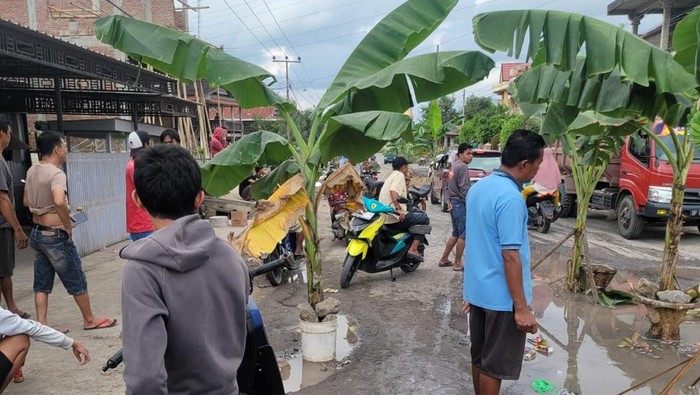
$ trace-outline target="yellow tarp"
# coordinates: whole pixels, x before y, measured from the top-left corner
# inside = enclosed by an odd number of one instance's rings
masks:
[[[266,200],[258,201],[254,218],[250,227],[240,235],[233,240],[233,246],[242,253],[248,254],[254,257],[259,257],[263,254],[268,254],[272,252],[279,241],[283,239],[292,227],[298,225],[299,218],[304,214],[305,208],[309,201],[308,196],[304,188],[304,179],[299,173],[284,183]]]

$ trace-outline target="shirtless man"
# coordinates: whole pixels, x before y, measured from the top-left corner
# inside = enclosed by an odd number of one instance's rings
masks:
[[[41,159],[39,163],[32,166],[27,173],[24,203],[31,211],[35,225],[30,236],[30,245],[35,251],[34,280],[35,303],[38,323],[47,324],[48,297],[52,290],[56,273],[69,294],[73,296],[83,316],[83,329],[88,330],[107,328],[114,326],[117,320],[108,318],[97,318],[92,313],[88,292],[86,278],[77,249],[72,240],[72,227],[67,195],[66,175],[60,168],[66,161],[68,152],[66,143],[62,136],[54,132],[43,132],[37,139],[37,145]]]

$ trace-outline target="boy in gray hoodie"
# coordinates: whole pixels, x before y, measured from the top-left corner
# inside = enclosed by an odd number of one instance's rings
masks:
[[[239,254],[223,240],[217,237],[210,224],[200,219],[196,213],[204,198],[199,167],[186,149],[173,146],[157,146],[136,156],[134,177],[135,189],[132,197],[137,205],[148,211],[156,231],[153,235],[129,245],[120,252],[121,257],[129,260],[123,274],[122,300],[124,376],[128,394],[238,394],[236,375],[244,353],[246,334],[246,304],[249,286],[248,270]]]

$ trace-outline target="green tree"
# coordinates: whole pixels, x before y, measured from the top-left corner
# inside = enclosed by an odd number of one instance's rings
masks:
[[[253,120],[252,131],[268,131],[283,136],[287,136],[287,131],[288,129],[287,124],[284,119],[276,120],[270,120],[257,117]],[[305,110],[299,110],[295,111],[291,114],[291,118],[299,128],[302,135],[306,140],[308,138],[313,119],[313,111],[309,109]]]
[[[217,48],[184,33],[122,16],[108,16],[97,21],[95,25],[98,38],[138,60],[185,81],[191,81],[205,77],[228,90],[244,108],[274,105],[286,121],[293,137],[290,141],[274,133],[262,131],[246,135],[223,151],[202,167],[203,187],[212,194],[219,196],[231,190],[259,163],[281,163],[272,173],[255,184],[281,182],[299,173],[303,179],[306,198],[305,215],[300,219],[306,242],[308,293],[310,305],[315,305],[323,299],[317,217],[318,203],[315,188],[322,164],[330,158],[343,154],[352,161],[361,161],[376,152],[389,142],[400,138],[413,139],[411,119],[403,113],[412,106],[414,97],[419,102],[426,102],[455,92],[484,79],[494,66],[494,61],[479,52],[452,51],[405,57],[438,27],[457,4],[458,0],[408,0],[385,17],[366,35],[346,61],[314,110],[308,139],[303,138],[300,129],[291,116],[295,109],[267,86],[274,76],[265,70],[227,54]]]
[[[525,117],[521,115],[513,115],[505,118],[502,124],[500,133],[499,134],[499,145],[503,145],[507,140],[515,131],[515,130],[523,128],[523,122],[525,121]],[[532,131],[538,132],[538,130],[534,130]],[[527,128],[531,130],[533,129]]]
[[[501,131],[504,122],[508,117],[506,107],[491,103],[492,105],[486,106],[479,111],[471,113],[471,117],[466,120],[463,124],[460,130],[460,142],[467,142],[477,144],[481,144],[490,143],[496,135],[497,137]]]
[[[471,94],[466,100],[464,104],[464,114],[465,120],[471,119],[478,114],[484,113],[488,113],[494,109],[497,105],[490,98],[486,97],[478,97]]]
[[[459,112],[455,105],[456,100],[454,95],[446,95],[437,99],[437,103],[439,107],[441,118],[444,122],[449,122],[457,118],[462,115],[460,111]],[[422,119],[424,120],[428,117],[428,113],[430,108],[430,104],[425,105],[421,105],[419,109]]]

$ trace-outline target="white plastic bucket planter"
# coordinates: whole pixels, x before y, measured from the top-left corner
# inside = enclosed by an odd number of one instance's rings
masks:
[[[337,320],[326,322],[309,322],[301,320],[302,359],[311,362],[326,362],[335,359],[336,345]]]

